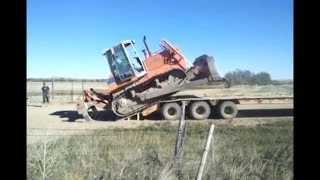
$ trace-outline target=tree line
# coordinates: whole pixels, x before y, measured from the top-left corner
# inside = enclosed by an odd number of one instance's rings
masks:
[[[228,72],[225,74],[225,78],[229,79],[228,86],[235,85],[272,85],[293,84],[292,80],[283,81],[277,80],[272,80],[271,75],[267,72],[261,72],[255,73],[249,70],[245,70],[237,69],[236,70]],[[29,78],[28,77],[27,82],[53,82],[51,81],[58,82],[72,82],[70,81],[77,82],[106,82],[106,79],[83,79],[63,78]]]
[[[262,72],[255,73],[249,70],[243,70],[237,69],[233,71],[231,71],[225,74],[225,79],[226,77],[229,81],[228,84],[229,86],[234,85],[274,85],[289,84],[293,84],[293,82],[292,80],[284,81],[276,80],[272,80],[271,75],[267,72],[262,71]]]

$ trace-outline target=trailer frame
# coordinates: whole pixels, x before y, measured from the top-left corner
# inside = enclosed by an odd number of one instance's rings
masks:
[[[172,103],[178,103],[181,109],[182,102],[186,102],[186,108],[190,110],[190,105],[196,102],[206,102],[210,107],[210,112],[214,109],[218,110],[221,116],[221,112],[225,110],[220,108],[226,108],[222,105],[227,104],[226,107],[231,108],[234,113],[229,116],[226,115],[222,116],[222,119],[232,119],[236,117],[238,112],[237,105],[246,105],[269,104],[293,104],[293,96],[272,96],[267,97],[255,96],[237,96],[215,97],[207,97],[185,96],[171,96],[167,98],[162,100],[158,103],[144,109],[138,113],[134,114],[129,117],[124,117],[120,119],[125,119],[130,120],[133,116],[137,116],[137,120],[140,120],[140,117],[144,117],[149,115],[162,108],[165,104]],[[179,114],[180,110],[178,113]]]

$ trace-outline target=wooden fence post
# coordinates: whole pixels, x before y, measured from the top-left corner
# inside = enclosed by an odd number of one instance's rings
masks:
[[[210,147],[211,141],[213,134],[214,126],[215,125],[211,124],[208,136],[204,150],[200,165],[199,166],[197,177],[197,180],[201,180],[203,173],[207,157],[208,152]]]
[[[178,169],[177,173],[180,179],[180,166],[183,149],[183,145],[185,137],[186,132],[185,117],[185,109],[186,103],[184,100],[182,103],[182,110],[181,117],[179,121],[179,123],[176,142],[175,148],[175,152],[173,162],[170,169]]]
[[[82,86],[82,90],[81,95],[83,93],[84,89],[84,83],[81,79]]]
[[[73,78],[71,81],[71,102],[73,102]]]

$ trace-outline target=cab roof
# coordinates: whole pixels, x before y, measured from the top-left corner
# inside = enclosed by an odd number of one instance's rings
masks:
[[[110,49],[120,44],[124,44],[124,45],[128,44],[132,42],[136,42],[133,40],[125,40],[121,41],[121,42],[114,45],[110,48],[106,49],[103,53],[104,55],[107,51],[112,50]]]

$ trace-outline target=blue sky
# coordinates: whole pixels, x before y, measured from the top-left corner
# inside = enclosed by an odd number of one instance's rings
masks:
[[[265,71],[270,73],[273,79],[293,79],[293,0],[227,0],[219,1],[211,0],[183,1],[177,0],[173,1],[167,0],[156,1],[138,0],[133,1],[125,0],[110,1],[102,0],[27,0],[27,78],[69,77],[74,78],[107,78],[110,73],[106,59],[102,55],[102,51],[123,40],[130,39],[136,40],[136,45],[142,58],[143,36],[146,35],[148,44],[153,52],[159,50],[159,41],[164,38],[179,47],[188,60],[192,62],[195,58],[203,54],[207,54],[215,57],[217,69],[221,75],[238,68],[256,72]]]

